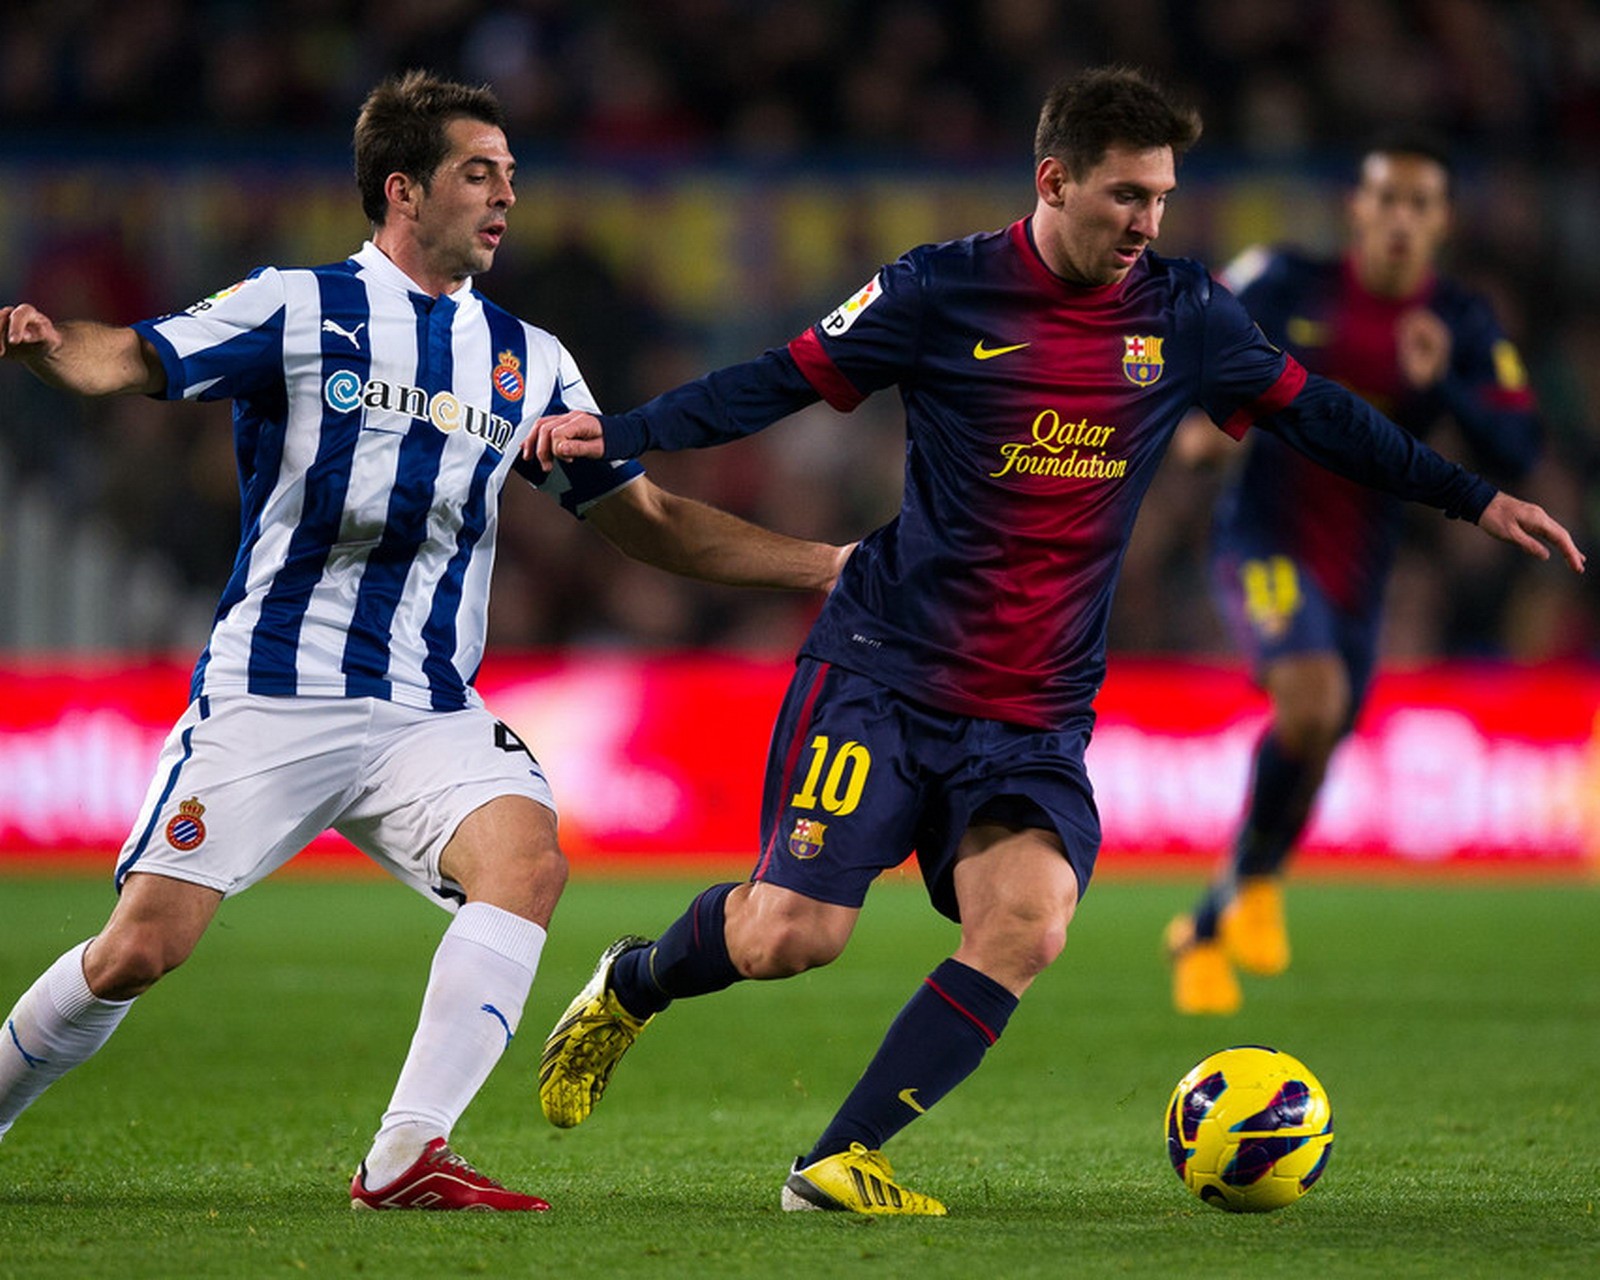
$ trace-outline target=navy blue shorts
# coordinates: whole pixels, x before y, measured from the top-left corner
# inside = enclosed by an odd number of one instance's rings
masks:
[[[859,908],[874,878],[916,853],[931,902],[943,915],[960,920],[952,879],[957,847],[968,826],[985,821],[1057,832],[1083,895],[1091,877],[1100,844],[1100,825],[1083,759],[1093,720],[1086,713],[1061,730],[1046,730],[938,711],[852,671],[801,657],[782,706],[769,753],[761,817],[762,852],[751,879],[785,887],[818,901]]]
[[[1322,591],[1313,575],[1296,559],[1276,551],[1257,553],[1228,549],[1212,559],[1213,586],[1221,610],[1239,647],[1249,656],[1258,679],[1266,666],[1283,657],[1328,652],[1340,657],[1348,674],[1352,699],[1352,719],[1363,702],[1376,666],[1380,618],[1377,609],[1356,613],[1339,608]]]

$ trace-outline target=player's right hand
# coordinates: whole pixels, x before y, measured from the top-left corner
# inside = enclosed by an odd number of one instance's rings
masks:
[[[602,458],[604,454],[603,432],[599,418],[582,410],[541,417],[522,446],[522,454],[525,460],[536,460],[548,472],[557,460],[584,458]]]
[[[27,360],[49,355],[59,346],[61,338],[53,322],[30,304],[22,303],[0,308],[0,357]]]

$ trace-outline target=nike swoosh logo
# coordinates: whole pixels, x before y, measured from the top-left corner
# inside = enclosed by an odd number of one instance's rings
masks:
[[[981,338],[975,345],[972,352],[974,358],[981,361],[990,359],[1023,349],[1031,344],[1026,342],[991,348],[985,346]]]
[[[926,1114],[926,1109],[915,1100],[914,1095],[918,1089],[914,1087],[910,1087],[900,1091],[897,1098],[919,1114]]]

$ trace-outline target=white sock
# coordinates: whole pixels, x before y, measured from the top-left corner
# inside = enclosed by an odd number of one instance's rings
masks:
[[[73,1067],[87,1060],[106,1042],[134,1001],[103,1001],[92,993],[83,974],[83,954],[89,944],[86,940],[57,959],[18,1000],[0,1032],[0,1136],[10,1128],[19,1114],[49,1086]]]
[[[435,953],[417,1030],[378,1134],[365,1161],[367,1188],[384,1188],[408,1169],[433,1137],[446,1137],[501,1057],[519,1023],[546,937],[546,930],[529,920],[489,904],[468,902],[458,911]]]

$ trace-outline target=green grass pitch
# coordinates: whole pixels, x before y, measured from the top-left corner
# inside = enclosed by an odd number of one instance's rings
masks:
[[[889,1146],[899,1174],[951,1206],[947,1220],[873,1220],[778,1211],[779,1183],[859,1073],[889,1019],[956,938],[909,879],[876,888],[851,948],[836,966],[780,984],[750,984],[674,1008],[649,1029],[587,1125],[561,1133],[544,1124],[532,1092],[542,1036],[615,933],[657,930],[683,907],[699,881],[599,879],[579,868],[564,902],[517,1040],[455,1133],[458,1147],[488,1172],[553,1200],[549,1215],[351,1214],[345,1190],[405,1051],[442,914],[383,879],[281,878],[227,904],[193,960],[149,994],[101,1055],[44,1096],[0,1145],[0,1277],[509,1276],[1199,1276],[1596,1276],[1600,1266],[1600,891],[1593,884],[1297,881],[1288,898],[1297,959],[1283,978],[1247,981],[1245,1011],[1230,1019],[1188,1020],[1171,1013],[1157,939],[1167,917],[1190,901],[1192,881],[1102,878],[1082,908],[1063,959],[1037,983],[978,1075]],[[1327,1175],[1304,1201],[1274,1215],[1235,1218],[1192,1200],[1168,1167],[1160,1122],[1170,1087],[1204,1053],[1239,1041],[1275,1044],[1306,1060],[1332,1094],[1337,1139]],[[103,880],[0,878],[0,1009],[60,951],[95,930],[111,902]]]

